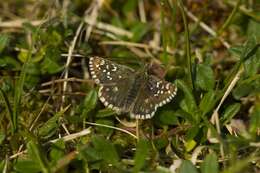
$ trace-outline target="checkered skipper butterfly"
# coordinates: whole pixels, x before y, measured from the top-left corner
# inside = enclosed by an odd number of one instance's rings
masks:
[[[117,64],[111,61],[98,57],[91,57],[89,61],[89,68],[92,79],[94,80],[96,84],[100,85],[98,96],[101,101],[105,106],[114,110],[118,113],[130,113],[131,118],[142,119],[148,119],[153,117],[158,107],[160,107],[169,102],[175,96],[177,91],[177,87],[173,84],[166,81],[160,79],[155,76],[147,74],[147,72],[143,70],[136,71],[129,67],[123,65]]]

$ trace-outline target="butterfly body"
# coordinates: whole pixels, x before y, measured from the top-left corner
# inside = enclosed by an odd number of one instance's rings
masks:
[[[99,97],[102,103],[106,106],[114,110],[119,113],[130,113],[131,117],[139,119],[146,119],[151,118],[159,107],[167,103],[176,95],[177,89],[174,85],[170,83],[160,79],[152,75],[148,75],[145,68],[140,70],[136,71],[126,66],[117,64],[105,59],[98,57],[91,57],[89,63],[89,67],[91,75],[95,82],[100,85],[99,92]]]

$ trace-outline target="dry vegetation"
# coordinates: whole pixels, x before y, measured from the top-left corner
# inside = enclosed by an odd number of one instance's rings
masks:
[[[258,0],[95,0],[62,0],[6,0],[0,2],[0,172],[42,172],[46,173],[53,172],[115,172],[200,173],[255,173],[260,172],[260,61],[260,4]],[[117,115],[112,110],[105,108],[98,99],[97,92],[98,88],[90,78],[88,67],[88,58],[94,55],[106,57],[115,62],[135,68],[139,68],[145,64],[151,64],[149,72],[176,84],[178,88],[177,96],[168,104],[160,108],[152,119],[140,121],[130,119],[128,115]]]

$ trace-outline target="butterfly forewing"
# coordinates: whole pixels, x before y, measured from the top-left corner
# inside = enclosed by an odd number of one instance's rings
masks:
[[[133,76],[134,70],[126,66],[120,65],[99,57],[91,57],[89,63],[89,67],[92,78],[94,79],[97,84],[100,84],[99,93],[99,97],[102,103],[106,106],[118,112],[128,112],[129,107],[126,107],[126,101],[128,96],[127,93],[129,92],[130,88],[133,84],[134,80]]]
[[[152,75],[151,74],[148,78],[140,88],[140,90],[138,94],[135,102],[130,113],[131,117],[133,117],[139,119],[147,119],[152,117],[155,113],[158,107],[162,106],[167,103],[170,102],[172,98],[176,95],[177,89],[175,85],[166,81],[159,79],[156,77]]]
[[[133,69],[129,68],[129,67],[117,64],[103,58],[97,57],[91,57],[89,61],[89,68],[91,75],[92,79],[94,79],[95,83],[100,84],[107,84],[116,83],[122,79],[129,78],[133,73],[134,72]]]

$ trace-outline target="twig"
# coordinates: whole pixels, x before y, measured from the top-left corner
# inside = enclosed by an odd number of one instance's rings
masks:
[[[17,19],[19,20],[5,21],[1,21],[0,24],[0,28],[19,28],[23,27],[23,23],[26,23],[27,22],[34,26],[36,26],[40,25],[45,22],[47,21],[45,20],[36,20],[32,21],[25,19]]]
[[[247,9],[245,6],[240,6],[239,8],[240,12],[244,13],[245,15],[249,16],[255,20],[259,22],[260,22],[260,16],[256,14],[253,13],[252,10]],[[227,1],[224,1],[224,2],[233,7],[237,6],[236,5],[236,2],[230,1],[231,0]]]
[[[138,3],[138,8],[141,22],[146,23],[146,16],[144,6],[144,1],[143,0],[139,0]]]
[[[71,43],[71,46],[69,48],[68,55],[64,71],[64,80],[65,78],[63,85],[63,92],[66,92],[67,88],[67,82],[68,76],[69,66],[72,60],[72,54],[76,44],[76,42],[83,26],[83,21],[79,26],[73,39]],[[65,100],[65,95],[63,95],[62,97],[62,101],[64,104]]]
[[[240,78],[241,75],[243,71],[243,70],[242,66],[235,76],[228,87],[223,96],[220,102],[217,107],[214,111],[211,117],[211,122],[214,124],[216,124],[217,131],[220,136],[221,132],[219,121],[219,116],[218,112],[220,108],[223,103],[234,87]],[[223,159],[224,157],[224,147],[221,141],[220,144],[220,152]]]
[[[91,128],[86,128],[88,129],[85,129],[79,132],[68,135],[61,138],[56,139],[48,141],[49,142],[45,144],[51,143],[54,143],[58,141],[58,140],[62,140],[66,142],[69,141],[73,140],[80,137],[85,136],[91,133]]]
[[[32,130],[34,127],[39,118],[40,117],[47,106],[48,103],[50,99],[50,97],[48,97],[48,98],[41,109],[37,116],[33,121],[29,129],[29,131],[33,131]]]
[[[133,37],[133,33],[130,32],[121,28],[113,26],[113,25],[108,24],[101,22],[96,22],[96,24],[94,26],[99,29],[104,30],[108,32],[114,33],[114,34],[122,36],[125,36],[130,39],[131,38]],[[87,24],[91,25],[91,22],[89,18],[87,17],[85,17],[84,20]]]
[[[98,12],[103,3],[103,0],[97,0],[92,2],[95,3],[94,6],[94,7],[90,15],[88,17],[87,15],[84,17],[89,19],[89,25],[87,29],[86,34],[85,40],[86,42],[88,41],[92,30],[94,25],[96,24],[98,15]]]
[[[64,82],[66,79],[67,83],[68,81],[71,82],[80,82],[84,83],[89,82],[93,82],[93,80],[80,79],[73,77],[72,78],[62,79],[58,79],[51,81],[46,82],[41,84],[42,87],[55,84],[56,83]]]
[[[218,33],[221,34],[231,22],[239,8],[241,1],[242,0],[238,0],[235,7],[234,8],[229,16],[224,23],[220,29]]]
[[[230,44],[223,39],[222,37],[218,36],[218,34],[206,24],[205,23],[200,21],[195,15],[187,10],[187,8],[184,8],[184,10],[187,14],[189,18],[190,18],[195,22],[200,24],[198,25],[212,36],[215,38],[217,38],[226,48],[230,48]]]
[[[124,41],[103,41],[98,44],[109,45],[116,45],[129,46],[141,48],[146,49],[150,49],[158,51],[163,52],[163,48],[159,47],[156,47],[141,43],[136,43]],[[170,54],[174,55],[176,53],[173,51],[167,50],[167,53]]]
[[[80,137],[85,136],[91,133],[91,129],[90,131],[91,128],[86,128],[88,129],[85,129],[80,132],[75,133],[62,137],[57,139],[51,140],[43,144],[43,145],[47,145],[48,144],[57,142],[59,140],[64,140],[65,142],[73,140]],[[27,150],[23,150],[23,151],[16,153],[9,157],[9,159],[13,159],[16,158],[21,155],[27,153]]]
[[[137,139],[139,138],[135,135],[126,130],[120,128],[107,125],[103,124],[93,123],[89,122],[85,122],[86,124],[96,126],[104,127],[114,129],[125,133],[128,134],[136,139]]]

